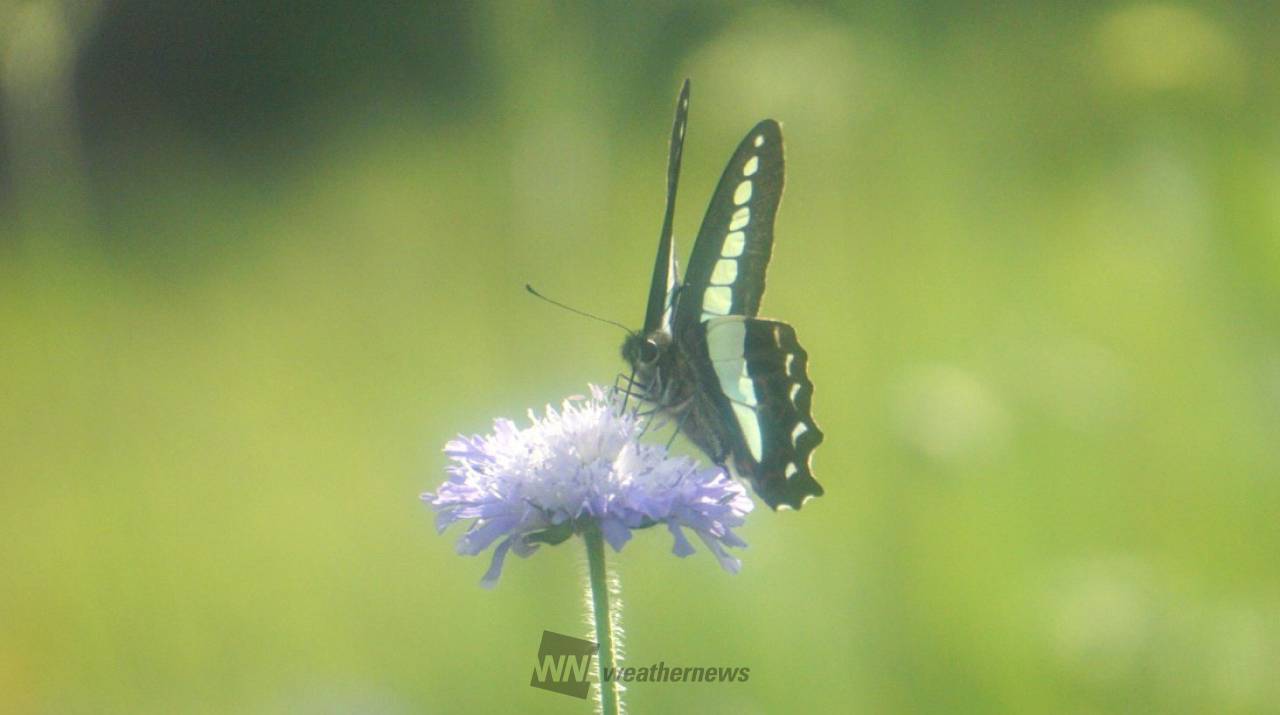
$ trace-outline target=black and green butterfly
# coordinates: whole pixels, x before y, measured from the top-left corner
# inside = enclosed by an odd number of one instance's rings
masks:
[[[810,456],[824,438],[810,414],[813,386],[806,373],[807,355],[789,324],[757,317],[773,242],[773,224],[785,181],[782,136],[778,123],[768,118],[757,124],[739,144],[720,179],[696,239],[683,281],[679,277],[673,253],[673,222],[677,184],[688,117],[689,83],[686,79],[679,95],[670,145],[665,211],[643,330],[629,335],[621,351],[634,370],[631,391],[674,420],[680,431],[717,463],[751,482],[757,494],[772,508],[799,508],[807,499],[824,493],[811,471]]]

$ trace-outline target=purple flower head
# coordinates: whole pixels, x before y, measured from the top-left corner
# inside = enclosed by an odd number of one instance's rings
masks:
[[[483,586],[494,586],[508,551],[527,558],[541,544],[559,544],[593,521],[616,552],[621,549],[635,530],[664,523],[674,538],[673,554],[683,557],[695,551],[684,533],[687,527],[708,547],[726,571],[736,573],[742,564],[724,549],[747,545],[732,531],[754,507],[744,488],[719,467],[702,468],[689,457],[669,455],[664,447],[639,443],[644,421],[631,412],[621,413],[615,401],[602,388],[591,386],[592,398],[567,398],[558,411],[549,405],[542,419],[530,412],[531,426],[521,429],[508,419],[496,419],[491,435],[461,436],[446,445],[449,479],[436,491],[421,495],[436,510],[438,531],[460,520],[472,520],[456,544],[460,554],[476,555],[498,540]]]

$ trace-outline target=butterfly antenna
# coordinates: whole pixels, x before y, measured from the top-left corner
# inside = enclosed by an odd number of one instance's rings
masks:
[[[525,287],[528,292],[538,298],[551,304],[576,314],[618,327],[629,334],[635,332],[622,323],[595,315],[572,307],[555,300],[549,298],[539,292],[529,284],[526,283]]]

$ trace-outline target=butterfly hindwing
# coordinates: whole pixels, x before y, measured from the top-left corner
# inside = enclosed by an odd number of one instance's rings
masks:
[[[782,194],[784,179],[784,162],[781,129],[774,120],[764,120],[755,126],[741,142],[728,163],[708,207],[689,261],[675,316],[677,332],[701,321],[724,315],[756,316],[765,286],[765,276],[772,249],[774,220]]]
[[[784,322],[735,316],[712,318],[701,324],[708,360],[699,381],[715,385],[722,425],[732,425],[737,439],[729,440],[734,471],[751,481],[757,493],[773,508],[785,505],[797,509],[808,497],[821,495],[823,490],[813,477],[809,458],[824,436],[810,414],[813,386],[807,375],[807,354],[797,341],[794,330]]]

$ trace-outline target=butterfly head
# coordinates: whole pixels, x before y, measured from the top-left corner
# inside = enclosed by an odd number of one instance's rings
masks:
[[[670,342],[670,338],[665,332],[655,331],[647,335],[637,332],[630,333],[623,343],[622,350],[622,356],[636,371],[638,375],[645,375],[651,372],[656,366]]]

